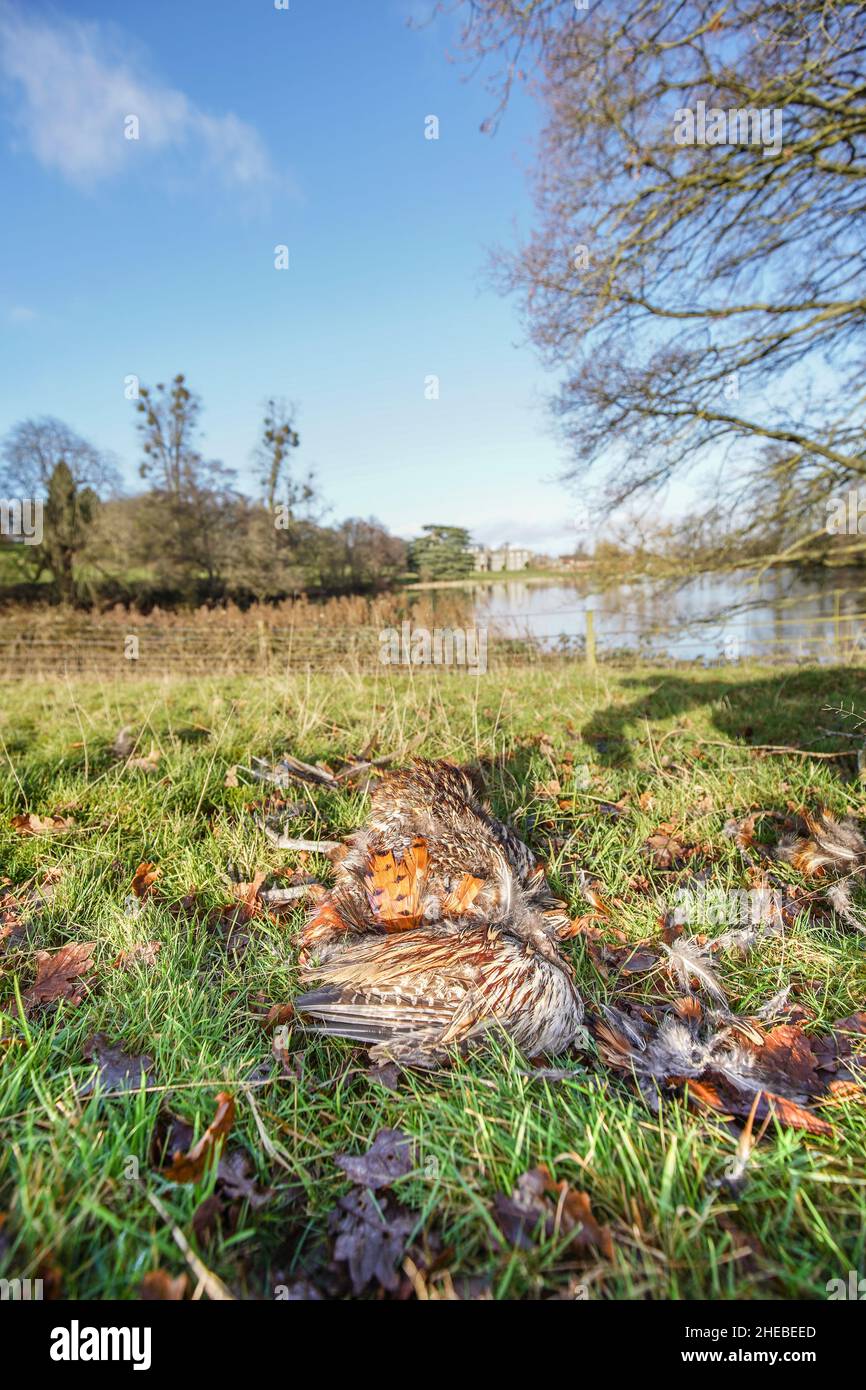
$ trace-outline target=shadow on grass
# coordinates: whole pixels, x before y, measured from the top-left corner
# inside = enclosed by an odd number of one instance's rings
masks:
[[[826,732],[838,729],[855,736],[858,718],[866,714],[866,677],[862,671],[845,668],[811,669],[739,680],[734,670],[715,676],[702,673],[678,673],[622,678],[620,690],[635,690],[635,699],[596,710],[580,730],[584,740],[593,745],[600,760],[610,765],[627,766],[634,762],[634,740],[644,732],[645,721],[657,722],[701,712],[723,740],[746,747],[763,744],[788,746],[823,752],[850,751],[851,756],[832,763],[842,773],[850,773],[860,740]],[[839,713],[841,706],[850,714]]]

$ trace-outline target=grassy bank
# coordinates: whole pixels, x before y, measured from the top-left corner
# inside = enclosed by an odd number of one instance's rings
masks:
[[[722,831],[728,816],[804,805],[864,816],[866,796],[853,761],[755,749],[756,744],[833,753],[853,745],[823,730],[853,727],[826,706],[865,707],[863,674],[850,670],[600,671],[596,677],[568,666],[473,679],[465,677],[216,677],[199,681],[35,682],[4,686],[1,701],[0,871],[21,910],[5,905],[8,930],[0,946],[0,1212],[0,1275],[41,1277],[68,1296],[133,1298],[147,1273],[190,1274],[172,1230],[182,1231],[206,1268],[238,1296],[273,1298],[275,1287],[306,1280],[325,1295],[346,1292],[345,1276],[333,1267],[329,1215],[349,1184],[335,1156],[365,1151],[381,1127],[400,1128],[415,1141],[414,1168],[393,1190],[412,1217],[413,1264],[400,1275],[415,1292],[503,1297],[573,1296],[578,1282],[594,1297],[824,1297],[826,1281],[864,1268],[866,1107],[856,1097],[832,1106],[833,1137],[768,1126],[738,1193],[719,1184],[736,1148],[737,1130],[671,1095],[654,1114],[629,1082],[605,1069],[593,1051],[557,1062],[575,1073],[569,1080],[535,1079],[526,1060],[504,1053],[438,1074],[371,1077],[364,1052],[347,1044],[311,1041],[289,1022],[278,1062],[263,1015],[296,991],[296,936],[303,910],[232,920],[233,882],[295,869],[328,881],[329,861],[275,848],[256,827],[249,807],[266,793],[229,769],[286,752],[334,766],[370,747],[399,760],[416,751],[478,765],[495,808],[522,828],[574,915],[587,912],[576,870],[600,879],[615,915],[598,925],[610,941],[654,939],[684,871],[660,868],[643,850],[661,823],[673,824],[682,843],[704,844],[713,881],[731,888],[748,883],[741,851]],[[807,913],[744,958],[727,953],[717,966],[733,1011],[748,1014],[788,984],[814,1033],[866,1002],[863,937]],[[596,1220],[611,1228],[612,1247],[574,1249],[557,1226],[514,1250],[498,1233],[493,1204],[538,1163],[589,1196]],[[233,1093],[237,1113],[227,1148],[247,1154],[250,1178],[269,1194],[218,1179],[212,1167],[196,1184],[173,1183],[164,1176],[166,1111],[204,1133],[221,1091]],[[291,787],[292,836],[338,839],[364,815],[363,777],[353,788]],[[94,942],[90,978],[79,1002],[26,1006],[37,968],[35,952]],[[659,969],[630,975],[602,967],[580,937],[566,947],[589,1007],[627,996],[654,998],[665,987]],[[124,1094],[82,1093],[94,1071],[85,1047],[95,1033],[152,1062],[147,1086]],[[150,772],[110,751],[121,727],[130,727]],[[11,818],[29,812],[69,823],[48,833],[22,834]],[[130,888],[142,860],[159,867],[154,891],[142,900]],[[154,942],[159,953],[123,956]]]

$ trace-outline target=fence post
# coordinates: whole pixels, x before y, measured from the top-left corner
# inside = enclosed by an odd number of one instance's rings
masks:
[[[834,604],[834,630],[835,656],[838,661],[841,657],[841,603],[842,591],[838,589],[833,590]]]
[[[587,609],[585,612],[585,649],[586,665],[588,670],[595,670],[596,662],[596,650],[594,620],[594,610]]]
[[[269,673],[270,659],[270,644],[266,632],[265,623],[260,617],[257,621],[259,654],[259,662],[261,667],[265,673]]]

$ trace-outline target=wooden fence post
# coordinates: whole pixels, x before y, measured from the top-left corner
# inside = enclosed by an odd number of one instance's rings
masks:
[[[270,661],[270,644],[263,619],[259,618],[257,621],[259,653],[259,664],[265,673],[269,673]]]
[[[595,670],[596,662],[596,649],[594,619],[594,610],[587,609],[585,612],[585,649],[586,665],[588,670]]]

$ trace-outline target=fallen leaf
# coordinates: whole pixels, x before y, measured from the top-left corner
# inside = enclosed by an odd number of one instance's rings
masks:
[[[538,1235],[549,1238],[558,1232],[567,1236],[572,1249],[597,1248],[609,1259],[613,1257],[613,1244],[610,1228],[599,1225],[593,1214],[588,1194],[570,1187],[566,1181],[554,1182],[546,1166],[541,1165],[521,1175],[510,1197],[500,1192],[494,1199],[494,1213],[496,1221],[509,1244],[524,1250],[533,1249]]]
[[[726,837],[732,839],[739,848],[748,852],[755,848],[756,843],[755,836],[756,813],[740,819],[733,818],[727,821],[724,827],[724,833]]]
[[[121,952],[112,964],[112,968],[130,970],[139,965],[145,968],[155,967],[158,952],[161,950],[161,943],[152,941],[144,944],[139,944]]]
[[[132,1056],[124,1052],[120,1045],[110,1044],[104,1033],[96,1033],[84,1044],[83,1055],[86,1060],[94,1062],[98,1069],[79,1090],[79,1096],[85,1097],[93,1093],[98,1082],[103,1091],[123,1091],[138,1090],[143,1076],[147,1084],[154,1067],[153,1059],[147,1055]]]
[[[333,1252],[334,1261],[347,1264],[354,1295],[360,1295],[373,1280],[387,1291],[393,1292],[399,1285],[398,1265],[402,1259],[417,1218],[392,1199],[376,1196],[373,1192],[356,1188],[340,1199],[329,1219],[329,1228],[336,1237]]]
[[[782,1023],[766,1033],[759,1049],[751,1045],[763,1077],[771,1091],[781,1086],[808,1097],[821,1090],[817,1069],[817,1061],[810,1042],[799,1026],[789,1023]]]
[[[755,1094],[746,1093],[726,1083],[725,1078],[708,1073],[703,1080],[688,1079],[687,1086],[689,1096],[708,1108],[720,1113],[743,1119],[751,1113]],[[834,1130],[830,1124],[792,1100],[768,1091],[762,1091],[754,1117],[760,1122],[770,1116],[786,1127],[805,1131],[814,1135],[833,1136]]]
[[[395,1180],[408,1174],[412,1169],[412,1147],[410,1138],[400,1130],[382,1129],[377,1135],[373,1144],[365,1154],[360,1156],[345,1154],[335,1156],[335,1161],[354,1183],[376,1190],[391,1185]]]
[[[135,871],[131,884],[131,889],[136,898],[143,899],[147,896],[160,872],[160,868],[149,862],[142,862]]]
[[[274,1192],[272,1188],[260,1188],[250,1173],[250,1159],[242,1149],[234,1149],[228,1152],[223,1152],[218,1165],[218,1185],[228,1198],[240,1198],[249,1202],[250,1206],[256,1209],[264,1205],[272,1199]]]
[[[609,1259],[613,1259],[613,1243],[610,1228],[599,1224],[593,1215],[590,1198],[586,1192],[571,1188],[564,1180],[557,1184],[549,1182],[547,1192],[556,1195],[558,1209],[561,1213],[561,1229],[570,1236],[570,1248],[597,1248]]]
[[[144,756],[128,758],[126,764],[127,768],[141,771],[147,774],[155,773],[158,769],[163,754],[152,744],[148,754]]]
[[[216,1112],[213,1120],[196,1144],[187,1152],[177,1151],[173,1153],[171,1164],[162,1174],[171,1181],[181,1183],[191,1183],[199,1181],[213,1159],[217,1143],[226,1137],[233,1127],[235,1115],[235,1105],[233,1097],[229,1093],[221,1092],[216,1096]]]
[[[731,1237],[732,1249],[730,1258],[742,1262],[741,1268],[744,1273],[759,1273],[766,1264],[767,1256],[761,1241],[755,1236],[742,1230],[727,1212],[721,1212],[716,1219],[720,1227]]]
[[[689,857],[689,852],[669,830],[662,828],[645,841],[642,852],[656,867],[665,870],[677,867],[686,862]]]
[[[267,1032],[290,1022],[294,1016],[294,1010],[291,1003],[274,1004],[267,1012],[262,1020],[262,1025]]]
[[[202,1246],[206,1244],[219,1229],[225,1208],[221,1196],[215,1192],[198,1204],[192,1218],[192,1226],[198,1243]]]
[[[226,953],[234,959],[241,959],[250,943],[250,933],[248,929],[254,915],[245,903],[226,905],[213,909],[206,916],[206,927],[221,937]]]
[[[26,924],[21,916],[18,902],[10,895],[5,895],[0,901],[0,952],[14,949],[21,945],[26,938]]]
[[[259,913],[260,909],[258,898],[259,892],[267,876],[266,871],[257,871],[252,881],[232,884],[232,895],[247,911],[250,918]]]
[[[80,1003],[86,992],[85,988],[96,943],[70,943],[53,952],[36,951],[37,979],[24,996],[25,1006],[55,1002],[62,999],[73,1005]]]
[[[614,819],[620,819],[627,815],[630,808],[628,794],[615,803],[607,801],[601,801],[597,803],[599,813],[607,817]]]
[[[53,816],[41,817],[31,813],[15,815],[11,819],[11,825],[16,832],[24,836],[57,833],[73,828],[74,823],[72,819],[60,816]]]
[[[182,1301],[186,1295],[189,1282],[187,1274],[183,1272],[174,1278],[161,1268],[146,1274],[139,1285],[139,1299],[146,1301]]]
[[[810,1037],[810,1045],[819,1070],[837,1073],[839,1081],[858,1079],[851,1070],[849,1064],[853,1056],[855,1044],[866,1038],[866,1011],[858,1011],[834,1023],[829,1034]],[[866,1057],[862,1057],[856,1061],[866,1062]]]

